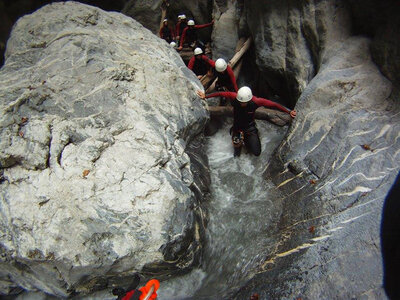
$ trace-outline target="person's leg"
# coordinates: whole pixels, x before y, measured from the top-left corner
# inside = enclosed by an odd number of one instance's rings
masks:
[[[245,133],[244,142],[247,149],[256,156],[259,156],[261,152],[261,145],[260,140],[258,134],[258,130],[256,129]]]
[[[243,145],[243,132],[239,131],[233,131],[232,138],[232,142],[234,149],[234,157],[236,157],[240,156],[242,147]]]
[[[218,80],[216,82],[215,89],[220,92],[225,92],[226,90],[224,86],[219,85]],[[223,97],[220,97],[219,106],[226,106],[227,104],[227,99]]]

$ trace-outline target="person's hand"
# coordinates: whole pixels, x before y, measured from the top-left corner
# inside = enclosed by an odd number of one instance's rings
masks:
[[[210,68],[210,70],[208,70],[206,75],[209,77],[212,77],[213,76],[213,72]]]
[[[205,99],[205,93],[199,90],[198,89],[197,94],[201,99]]]
[[[184,48],[181,46],[176,49],[179,51],[180,51]]]
[[[200,79],[204,76],[202,75],[198,75],[197,78]]]
[[[296,118],[295,117],[297,113],[296,110],[292,110],[291,112],[290,110],[290,115],[292,118]]]

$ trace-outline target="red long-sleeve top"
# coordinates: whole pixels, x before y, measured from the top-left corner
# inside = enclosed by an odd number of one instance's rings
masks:
[[[238,91],[238,87],[237,85],[235,76],[233,71],[231,67],[228,65],[226,70],[223,72],[216,72],[217,78],[218,76],[218,81],[219,85],[226,86],[229,88],[229,83],[226,81],[230,81],[230,82],[236,93]],[[213,69],[214,67],[215,69],[215,62],[213,61],[211,61]]]
[[[181,37],[180,42],[180,46],[183,47],[183,44],[185,40],[187,30],[191,27],[187,26],[184,30]],[[205,28],[210,26],[215,22],[213,22],[209,23],[200,25],[194,25],[193,27],[196,29],[200,29]]]
[[[251,100],[250,101],[254,102],[258,107],[263,106],[269,108],[274,108],[287,113],[290,114],[290,111],[286,108],[278,103],[275,102],[270,100],[253,96]],[[206,94],[206,98],[221,97],[227,98],[228,99],[232,101],[236,100],[237,93],[235,92],[218,92],[207,95]]]
[[[183,26],[182,23],[182,21],[178,21],[178,22],[175,27],[175,35],[176,37],[181,36],[181,35],[183,32],[183,31],[185,27],[186,29],[187,25],[186,22]],[[184,27],[183,29],[182,27],[184,26]]]
[[[159,34],[160,38],[164,39],[165,38],[164,35],[164,29],[166,28],[168,29],[171,36],[171,39],[174,39],[175,37],[175,33],[173,29],[167,25],[168,26],[163,25],[160,29]]]
[[[205,55],[201,55],[200,58],[201,59],[205,62],[209,64],[209,65],[213,67],[213,61]],[[195,64],[196,56],[194,56],[189,60],[188,67],[191,70],[193,70],[194,64]]]
[[[241,130],[246,131],[256,127],[255,118],[255,112],[258,107],[262,106],[270,108],[275,108],[287,113],[290,113],[290,111],[281,105],[275,102],[266,99],[253,96],[246,106],[242,106],[240,102],[236,100],[237,92],[218,92],[206,96],[206,98],[218,97],[222,97],[226,98],[230,100],[233,107],[233,117],[234,119],[233,130]]]

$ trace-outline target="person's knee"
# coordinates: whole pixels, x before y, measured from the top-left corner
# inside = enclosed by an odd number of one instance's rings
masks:
[[[255,156],[260,156],[261,152],[261,149],[255,149],[252,151]]]

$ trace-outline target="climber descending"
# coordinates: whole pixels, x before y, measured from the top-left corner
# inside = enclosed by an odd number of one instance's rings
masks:
[[[237,93],[238,89],[235,76],[231,67],[227,64],[225,60],[221,58],[220,58],[215,61],[214,65],[217,77],[216,86],[217,91],[233,91]]]
[[[208,27],[213,25],[214,21],[214,19],[211,23],[199,25],[195,25],[195,24],[194,20],[189,20],[187,24],[188,26],[183,31],[180,40],[180,46],[177,50],[182,50],[184,46],[188,46],[192,48],[198,47],[199,41],[198,42],[197,30],[200,29]]]
[[[194,53],[194,55],[190,60],[188,64],[188,68],[194,72],[197,76],[199,79],[204,75],[210,72],[213,65],[213,61],[203,54],[203,50],[200,48],[195,48]]]
[[[164,19],[163,21],[163,25],[160,30],[159,32],[159,36],[163,39],[170,43],[175,39],[175,35],[173,29],[171,29],[168,25],[168,19]]]
[[[232,140],[234,148],[234,156],[240,156],[242,146],[245,145],[248,150],[256,156],[259,156],[261,152],[261,145],[255,121],[254,115],[257,108],[261,106],[278,109],[289,114],[293,119],[296,115],[296,111],[292,110],[290,111],[281,105],[270,100],[253,96],[251,89],[245,86],[239,89],[238,92],[219,92],[207,95],[200,91],[196,93],[203,99],[217,97],[223,97],[230,100],[233,107],[234,119],[234,123],[231,129]]]

